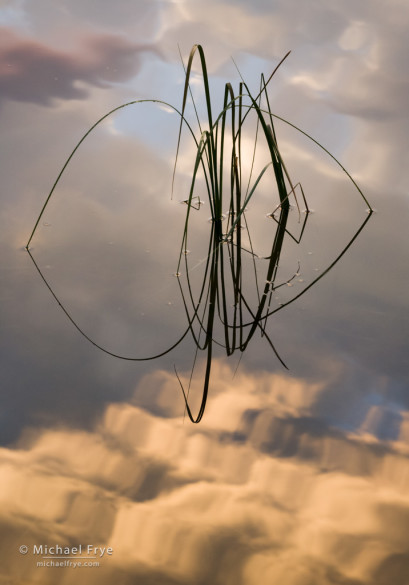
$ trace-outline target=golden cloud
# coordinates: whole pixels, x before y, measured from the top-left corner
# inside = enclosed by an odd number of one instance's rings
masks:
[[[86,542],[113,547],[114,552],[98,573],[103,583],[116,574],[143,575],[147,583],[154,574],[165,583],[205,583],[217,575],[216,583],[268,584],[280,581],[296,585],[311,582],[326,584],[331,575],[370,584],[379,567],[392,556],[406,551],[405,524],[409,514],[407,482],[409,467],[406,457],[399,454],[399,443],[382,444],[370,435],[351,435],[305,426],[306,413],[323,386],[279,375],[240,373],[234,377],[224,361],[215,361],[216,392],[201,426],[190,425],[180,414],[170,413],[171,374],[159,370],[140,382],[158,390],[155,397],[167,411],[167,419],[128,403],[110,404],[94,432],[65,429],[46,429],[26,438],[17,450],[1,449],[0,456],[1,480],[0,491],[2,531],[12,529],[14,550],[23,542]],[[33,559],[24,558],[27,578],[33,579],[36,569]],[[9,560],[11,572],[23,561],[15,553]],[[272,449],[265,448],[278,428],[281,432]],[[289,439],[297,447],[289,457],[284,454]],[[66,583],[76,576],[67,568]]]

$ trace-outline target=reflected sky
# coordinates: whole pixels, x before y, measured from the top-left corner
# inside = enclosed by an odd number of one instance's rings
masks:
[[[2,133],[1,248],[1,369],[3,378],[0,418],[1,576],[5,583],[45,582],[200,584],[371,585],[407,584],[409,394],[408,389],[408,178],[407,39],[409,16],[402,1],[350,3],[171,1],[67,2],[3,0],[0,4],[0,109]],[[23,248],[49,190],[69,153],[87,129],[109,110],[130,100],[156,98],[180,108],[184,78],[177,45],[186,59],[193,43],[203,44],[214,91],[214,107],[220,112],[225,81],[240,82],[232,57],[252,89],[257,90],[261,71],[268,75],[288,50],[293,51],[272,82],[270,95],[273,111],[308,132],[341,160],[377,211],[340,262],[300,299],[272,316],[270,334],[290,370],[286,372],[263,339],[254,340],[240,362],[216,352],[207,411],[199,426],[189,424],[173,365],[187,382],[195,350],[190,338],[156,362],[128,363],[101,353],[77,333],[48,291]],[[186,196],[194,155],[187,135],[183,135],[174,200],[169,199],[179,119],[165,108],[140,103],[111,117],[87,140],[64,174],[32,244],[36,260],[61,301],[90,335],[113,352],[146,356],[168,347],[185,329],[183,305],[175,276],[185,209],[178,201]],[[276,131],[294,182],[301,181],[311,209],[301,246],[289,243],[279,268],[284,282],[299,264],[302,282],[279,289],[277,303],[286,302],[330,264],[366,218],[365,206],[346,177],[330,159],[295,131],[278,122]],[[115,553],[97,569],[39,568],[32,554],[19,555],[18,546],[40,544],[76,546],[81,543],[112,546]],[[189,261],[199,275],[207,244],[209,209],[204,205],[195,217]],[[255,244],[263,252],[269,228],[268,180],[248,213],[255,226]],[[192,405],[200,403],[202,361],[191,388]],[[200,107],[200,75],[197,69],[192,89]],[[243,147],[251,152],[251,131]]]

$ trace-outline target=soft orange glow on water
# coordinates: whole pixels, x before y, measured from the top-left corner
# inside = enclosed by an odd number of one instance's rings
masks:
[[[129,404],[111,404],[93,433],[66,429],[41,431],[20,450],[3,449],[0,453],[2,520],[19,529],[15,544],[21,541],[68,542],[74,537],[114,548],[113,557],[104,560],[106,575],[116,567],[127,567],[131,572],[145,566],[175,579],[198,580],[201,573],[217,566],[229,583],[234,577],[249,585],[273,583],[285,578],[285,583],[300,584],[313,577],[323,584],[330,571],[369,584],[382,562],[406,549],[406,520],[409,516],[409,463],[399,453],[399,443],[381,443],[373,439],[328,430],[314,436],[314,428],[299,431],[298,426],[312,401],[324,387],[285,377],[238,373],[234,381],[236,396],[230,384],[226,364],[214,364],[223,379],[201,427],[193,427],[180,417],[163,419]],[[168,376],[164,371],[151,374],[160,394],[167,392]],[[244,424],[247,413],[264,405],[250,424]],[[36,569],[25,560],[27,578],[34,578]],[[289,441],[293,446],[290,457],[283,455]],[[294,389],[289,405],[284,403],[290,387]],[[236,440],[231,430],[242,429]],[[229,420],[230,404],[234,424]],[[281,430],[272,443],[277,427]]]

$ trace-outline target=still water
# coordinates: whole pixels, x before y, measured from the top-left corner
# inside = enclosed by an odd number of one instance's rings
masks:
[[[1,224],[2,385],[0,471],[1,583],[122,583],[161,584],[407,585],[409,581],[409,531],[408,244],[406,39],[409,19],[402,4],[394,1],[387,16],[380,3],[297,6],[293,3],[175,2],[101,3],[97,11],[93,2],[40,2],[34,6],[11,1],[0,4],[1,26],[2,207]],[[257,95],[261,72],[268,76],[289,48],[293,51],[268,85],[272,112],[301,128],[338,158],[358,184],[374,213],[339,165],[313,141],[283,121],[274,121],[280,153],[293,183],[301,185],[310,213],[306,213],[300,186],[291,204],[274,281],[268,293],[269,317],[245,348],[226,355],[224,325],[216,318],[208,399],[202,421],[195,426],[188,419],[179,380],[187,390],[193,414],[199,411],[208,361],[194,340],[205,332],[187,326],[206,274],[212,213],[201,171],[190,212],[188,241],[182,240],[196,149],[188,132],[183,130],[172,195],[172,183],[180,117],[167,105],[144,101],[111,114],[85,139],[62,174],[30,244],[31,257],[24,248],[46,197],[74,146],[100,117],[124,102],[154,98],[181,109],[184,79],[177,43],[186,62],[192,45],[200,41],[206,53],[215,117],[222,110],[225,82],[231,82],[237,96],[241,76]],[[271,166],[265,173],[245,213],[248,230],[243,230],[242,282],[244,323],[252,320],[264,288],[277,225],[270,213],[280,203]],[[266,145],[259,140],[253,166],[256,120],[250,116],[241,139],[242,182],[254,181],[269,160]],[[190,85],[201,121],[206,113],[202,74],[195,61]],[[236,311],[233,290],[227,285],[226,315],[232,320]],[[190,97],[185,115],[200,138]],[[224,245],[226,265],[234,246]],[[228,198],[222,224],[229,226]]]

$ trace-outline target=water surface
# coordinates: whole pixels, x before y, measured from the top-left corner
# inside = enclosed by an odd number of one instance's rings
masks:
[[[397,0],[386,14],[382,4],[295,6],[291,4],[167,2],[101,4],[36,2],[36,8],[13,1],[1,4],[2,226],[2,328],[1,489],[2,580],[6,583],[100,582],[182,584],[407,584],[408,567],[408,470],[409,408],[408,396],[407,145],[406,12]],[[190,334],[172,351],[155,360],[136,362],[114,358],[89,343],[73,326],[46,286],[24,248],[45,198],[72,148],[96,119],[123,102],[153,97],[180,107],[184,79],[176,42],[187,57],[193,42],[205,46],[216,111],[221,106],[225,81],[237,88],[240,80],[230,56],[255,92],[261,71],[268,75],[288,49],[293,51],[270,85],[272,110],[311,134],[343,162],[375,210],[347,252],[316,284],[269,319],[268,332],[288,370],[283,367],[264,337],[256,335],[241,358],[215,346],[207,410],[199,426],[189,423],[175,370],[187,384],[196,350]],[[187,329],[184,308],[176,272],[186,208],[180,201],[186,198],[195,154],[184,132],[172,200],[171,184],[178,129],[178,116],[153,104],[139,104],[117,112],[87,138],[63,175],[32,242],[32,256],[63,307],[89,337],[111,353],[138,358],[165,352]],[[276,122],[278,141],[293,181],[302,184],[310,209],[300,245],[286,236],[272,302],[278,308],[297,296],[327,270],[368,218],[364,201],[340,168],[313,143],[283,123]],[[100,559],[101,567],[38,567],[33,545],[110,546],[114,552]],[[262,257],[272,246],[272,176],[267,173],[247,213],[255,250]],[[188,259],[194,294],[200,289],[209,238],[209,204],[193,211]],[[198,408],[203,386],[204,353],[199,355],[190,393],[192,408]],[[250,125],[243,144],[245,173],[251,159],[253,134]],[[291,210],[288,225],[297,236],[306,215]],[[199,69],[191,86],[202,114],[203,95]],[[266,155],[261,144],[256,163],[261,168]],[[262,280],[265,261],[257,260],[257,273]]]

